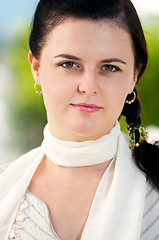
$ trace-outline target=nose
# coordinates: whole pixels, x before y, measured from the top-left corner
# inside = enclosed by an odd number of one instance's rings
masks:
[[[95,73],[91,73],[87,72],[88,73],[85,73],[81,76],[80,77],[79,85],[78,88],[79,92],[83,93],[87,95],[93,95],[98,93],[99,91],[99,83],[97,77]]]

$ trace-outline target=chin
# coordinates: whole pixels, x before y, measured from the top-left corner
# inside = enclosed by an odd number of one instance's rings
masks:
[[[106,134],[106,130],[105,129],[101,129],[94,127],[88,126],[90,127],[86,126],[81,126],[80,128],[78,127],[79,128],[76,127],[72,129],[72,131],[74,135],[75,137],[76,135],[77,141],[79,141],[95,140],[105,135]]]

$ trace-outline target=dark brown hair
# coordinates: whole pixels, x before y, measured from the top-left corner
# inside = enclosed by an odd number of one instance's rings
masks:
[[[81,19],[85,19],[96,20],[105,19],[113,21],[130,34],[132,39],[134,52],[135,61],[135,65],[136,69],[140,69],[138,79],[142,76],[146,68],[148,60],[148,56],[146,43],[142,27],[139,18],[133,5],[130,0],[61,0],[40,0],[35,13],[32,30],[30,37],[30,48],[34,57],[38,59],[40,55],[42,49],[45,44],[47,37],[52,30],[53,29],[68,18],[73,17]],[[133,155],[137,166],[144,172],[146,176],[148,181],[155,187],[159,190],[159,148],[157,144],[152,145],[144,141],[141,145],[133,150]],[[137,97],[136,100],[132,105],[126,104],[125,103],[122,113],[126,118],[127,123],[141,124],[141,105]],[[135,91],[137,95],[137,91],[135,90]]]

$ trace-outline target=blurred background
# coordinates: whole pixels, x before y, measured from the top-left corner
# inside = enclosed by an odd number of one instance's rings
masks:
[[[19,0],[5,0],[7,1],[0,0],[0,164],[6,162],[12,161],[22,154],[39,145],[42,140],[43,129],[47,121],[45,110],[41,96],[36,95],[33,87],[34,81],[32,76],[27,58],[29,48],[28,46],[28,42],[30,31],[30,26],[32,19],[38,0],[29,0],[25,1]],[[159,139],[159,23],[159,0],[153,0],[149,1],[141,0],[132,0],[140,17],[148,44],[148,48],[150,57],[148,68],[145,74],[138,85],[139,95],[143,105],[143,116],[142,114],[143,123],[149,130],[150,134],[149,141]],[[126,132],[126,126],[123,117],[121,120],[122,129]]]

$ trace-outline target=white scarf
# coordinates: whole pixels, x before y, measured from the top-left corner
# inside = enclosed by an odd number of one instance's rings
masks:
[[[113,162],[114,164],[113,174],[111,182],[108,187],[105,180],[109,177],[107,170],[101,180],[92,205],[92,209],[87,221],[82,235],[80,240],[97,240],[95,239],[103,240],[107,239],[112,240],[139,240],[143,214],[144,203],[145,199],[146,181],[143,175],[134,165],[131,158],[131,152],[123,135],[119,130],[118,122],[113,130],[107,135],[95,141],[88,141],[80,143],[69,142],[58,140],[49,134],[46,126],[45,131],[45,137],[41,147],[31,151],[12,163],[0,176],[0,240],[7,240],[10,230],[15,218],[21,200],[30,183],[31,179],[45,154],[49,156],[56,164],[60,161],[58,165],[73,166],[81,166],[81,162],[78,158],[82,159],[82,166],[90,165],[88,161],[92,161],[91,165],[103,162],[103,158],[100,154],[104,155],[105,161],[109,160],[114,157],[117,147],[117,140],[119,134],[119,140],[116,161]],[[106,187],[110,188],[106,195],[102,197],[102,189]],[[50,156],[50,151],[55,153],[54,157]],[[95,160],[90,159],[90,155],[95,156]],[[60,148],[64,151],[59,157]],[[51,146],[55,146],[56,145],[53,151]],[[66,150],[68,145],[71,149]],[[97,200],[101,204],[96,204]],[[70,147],[73,143],[73,149]],[[66,151],[68,154],[62,154]],[[59,147],[59,143],[63,144]],[[85,161],[83,161],[83,157],[85,157]],[[83,156],[80,158],[80,153]],[[71,156],[71,151],[73,155]]]
[[[118,121],[115,126],[110,132],[110,133],[100,138],[95,141],[73,142],[69,141],[63,141],[56,138],[49,132],[49,128],[47,124],[44,130],[44,139],[41,146],[43,151],[49,159],[57,165],[59,165],[67,167],[72,167],[89,166],[105,162],[112,159],[115,155],[117,150],[118,139],[120,131],[120,125]]]

